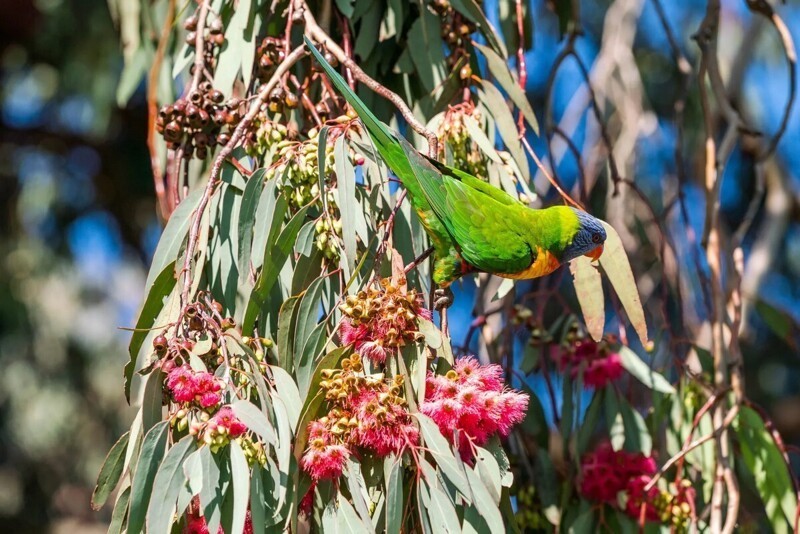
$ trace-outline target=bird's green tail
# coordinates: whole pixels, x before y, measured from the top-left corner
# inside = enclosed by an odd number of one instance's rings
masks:
[[[435,249],[436,263],[434,267],[434,279],[437,283],[445,284],[461,275],[461,263],[453,242],[442,222],[438,219],[426,197],[426,194],[410,160],[408,155],[417,153],[405,140],[395,135],[372,113],[358,96],[354,93],[340,74],[330,65],[306,36],[305,41],[311,52],[337,89],[354,109],[367,130],[383,160],[408,190],[411,202],[430,238]],[[417,165],[428,165],[435,174],[439,172],[421,155]]]

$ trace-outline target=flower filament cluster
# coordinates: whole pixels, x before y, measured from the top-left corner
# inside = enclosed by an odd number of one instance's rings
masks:
[[[371,287],[354,295],[348,296],[340,308],[344,316],[340,328],[340,336],[343,344],[353,344],[357,353],[377,364],[382,364],[390,352],[411,342],[421,339],[422,335],[417,328],[416,322],[418,317],[431,320],[431,312],[423,307],[422,296],[415,290],[407,290],[405,279],[396,281],[390,278],[381,279],[379,287]]]
[[[341,475],[349,457],[359,449],[369,452],[380,458],[393,454],[400,454],[409,447],[415,447],[419,439],[418,431],[410,416],[405,399],[401,396],[404,382],[401,374],[388,381],[382,374],[365,375],[360,355],[356,354],[342,361],[340,369],[323,369],[320,387],[324,392],[329,409],[327,415],[309,423],[308,446],[301,460],[301,466],[314,480],[335,479]]]
[[[513,427],[524,419],[529,399],[526,394],[505,387],[502,366],[495,364],[482,365],[472,357],[466,357],[458,360],[453,368],[441,376],[429,371],[426,380],[425,399],[419,410],[436,422],[441,432],[452,442],[458,441],[459,450],[463,459],[469,461],[474,457],[473,447],[484,445],[493,435],[507,436]]]

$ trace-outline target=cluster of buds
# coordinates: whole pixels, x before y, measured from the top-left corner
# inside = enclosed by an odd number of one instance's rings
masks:
[[[469,42],[471,34],[475,32],[477,28],[474,22],[466,18],[460,13],[453,8],[449,0],[432,0],[430,6],[433,12],[441,18],[441,36],[454,53],[449,56],[459,55],[458,52],[462,51]],[[469,78],[470,74],[464,75],[462,71],[461,78],[464,79]],[[465,68],[469,68],[468,64]]]
[[[318,130],[311,128],[308,140],[301,142],[283,139],[274,145],[273,161],[265,161],[268,168],[265,175],[266,179],[276,178],[280,187],[292,206],[299,209],[320,196],[319,182],[320,167],[319,156],[319,141]],[[325,158],[323,170],[327,183],[328,169],[334,169],[333,143],[329,139],[326,145]],[[333,201],[333,195],[329,194],[326,200]]]
[[[446,111],[444,117],[437,130],[437,136],[440,141],[439,156],[444,162],[448,151],[452,156],[454,167],[478,177],[486,178],[487,174],[487,158],[472,139],[465,122],[468,116],[479,124],[482,118],[480,112],[474,108],[473,104],[466,102],[451,107]]]
[[[180,321],[172,337],[167,337],[168,329],[153,339],[153,368],[159,368],[169,376],[177,368],[188,365],[192,354],[198,357],[208,369],[214,369],[224,361],[225,342],[221,338],[224,331],[237,326],[232,318],[223,316],[223,306],[205,293],[201,293],[196,301],[185,306]]]
[[[222,93],[212,88],[210,82],[206,81],[201,83],[197,90],[192,91],[184,98],[179,98],[175,103],[161,107],[156,122],[156,128],[173,150],[183,146],[186,157],[194,155],[199,159],[205,159],[208,155],[209,149],[213,149],[216,145],[224,145],[228,143],[231,133],[243,116],[243,105],[241,100],[233,98],[226,102]]]
[[[269,80],[277,67],[284,60],[286,55],[284,41],[275,37],[266,37],[258,47],[256,56],[257,58],[255,74],[258,79],[263,83]]]
[[[474,446],[482,446],[494,435],[507,436],[513,427],[524,419],[529,399],[525,393],[506,388],[501,366],[494,364],[481,365],[474,357],[465,357],[458,360],[453,368],[441,376],[429,371],[426,380],[425,399],[419,410],[436,422],[442,434],[452,442],[457,442],[462,458],[470,462],[474,456]]]
[[[238,438],[246,433],[248,429],[234,414],[230,406],[222,406],[212,418],[201,413],[199,417],[192,421],[189,426],[189,433],[198,438],[198,441],[202,442],[211,447],[212,452],[216,452],[221,448],[229,444],[232,439]]]
[[[653,458],[637,452],[615,451],[609,442],[602,442],[595,450],[584,455],[581,461],[581,473],[578,483],[578,491],[586,499],[611,505],[625,511],[631,518],[672,524],[679,531],[684,531],[693,514],[694,491],[689,481],[683,481],[679,488],[670,483],[670,489],[662,489],[655,485],[646,490],[657,470],[656,462]],[[624,505],[620,505],[620,495],[624,495]]]
[[[488,158],[473,139],[467,126],[467,121],[473,121],[481,128],[482,115],[471,102],[464,102],[451,107],[445,112],[444,117],[437,129],[437,135],[440,141],[440,159],[446,161],[448,157],[452,156],[453,166],[482,179],[486,179],[488,175]],[[519,183],[521,178],[510,154],[506,151],[495,150],[502,163],[501,168],[502,172],[506,173],[514,183]]]
[[[418,330],[416,322],[418,317],[431,320],[430,310],[424,308],[422,295],[413,289],[409,290],[404,276],[397,279],[387,278],[381,280],[379,287],[372,286],[346,298],[340,309],[344,315],[340,328],[340,337],[343,344],[353,344],[356,352],[377,364],[383,363],[390,351],[403,346],[407,343],[419,340],[423,336]]]
[[[397,375],[389,381],[382,374],[372,375],[365,374],[361,357],[357,354],[342,360],[341,369],[323,369],[320,387],[324,391],[329,410],[327,415],[309,423],[309,445],[301,461],[301,466],[314,480],[335,479],[340,476],[351,453],[357,448],[368,451],[381,458],[391,454],[401,454],[406,448],[415,446],[418,442],[418,431],[412,422],[405,399],[401,396],[403,389],[403,375]]]
[[[572,330],[566,337],[565,343],[559,347],[555,347],[552,356],[561,372],[569,372],[573,378],[577,378],[582,370],[584,386],[595,389],[604,387],[610,382],[619,378],[624,372],[619,354],[612,351],[611,347],[615,340],[610,337],[606,337],[598,343],[592,339]]]
[[[517,525],[520,530],[530,532],[534,531],[541,532],[548,530],[551,526],[543,512],[540,499],[538,498],[535,485],[530,483],[518,488],[516,495],[517,509],[514,515]]]

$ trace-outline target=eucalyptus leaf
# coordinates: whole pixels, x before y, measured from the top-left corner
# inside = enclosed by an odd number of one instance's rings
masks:
[[[240,445],[235,440],[230,442],[230,451],[233,499],[233,512],[231,532],[242,532],[244,529],[247,509],[248,509],[250,485],[250,470],[246,459]]]
[[[104,505],[111,493],[117,486],[123,471],[125,456],[130,436],[130,432],[125,432],[112,447],[107,456],[100,470],[95,488],[92,494],[91,501],[91,505],[94,510],[99,510]]]
[[[195,436],[187,435],[170,449],[164,459],[153,482],[153,489],[147,513],[147,532],[154,534],[170,534],[177,499],[182,486],[186,482],[183,470],[183,463],[189,454],[196,448]],[[184,510],[178,510],[179,516]]]
[[[231,405],[233,412],[240,421],[252,431],[258,435],[264,443],[275,445],[279,441],[275,432],[266,416],[260,409],[250,402],[246,400],[238,400]]]
[[[130,508],[127,531],[132,533],[142,531],[144,524],[159,464],[164,456],[169,428],[167,421],[162,421],[156,425],[145,435],[135,474],[132,482]]]
[[[626,253],[621,240],[615,229],[603,221],[607,236],[604,246],[604,251],[599,260],[600,265],[611,283],[630,321],[644,346],[648,345],[648,337],[647,326],[636,282]]]
[[[675,394],[675,388],[668,382],[664,376],[650,368],[636,353],[626,346],[619,347],[619,354],[622,366],[633,376],[643,384],[652,390],[668,394]]]
[[[595,341],[600,341],[603,335],[605,323],[605,302],[600,272],[589,257],[581,256],[570,262],[570,268],[576,293],[588,332]]]

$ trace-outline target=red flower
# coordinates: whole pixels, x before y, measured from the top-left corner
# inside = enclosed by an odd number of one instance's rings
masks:
[[[416,322],[418,318],[431,319],[431,312],[424,308],[421,296],[414,290],[408,290],[404,279],[397,281],[388,278],[381,280],[381,288],[373,287],[356,295],[347,296],[345,303],[340,306],[343,316],[339,331],[340,338],[343,345],[353,345],[355,351],[362,356],[378,364],[384,363],[391,349],[402,347],[409,341],[418,339],[419,334]]]
[[[215,406],[221,402],[221,392],[222,387],[218,379],[210,373],[206,372],[195,373],[189,366],[185,365],[174,369],[167,376],[167,386],[170,390],[173,398],[176,402],[187,403],[194,401],[203,408]]]
[[[457,432],[459,437],[459,450],[463,458],[468,461],[473,458],[473,445],[484,445],[495,433],[505,437],[514,426],[523,420],[527,409],[528,395],[514,390],[505,389],[502,368],[495,364],[482,365],[470,356],[458,360],[452,370],[443,376],[429,372],[426,381],[426,389],[425,400],[420,407],[420,411],[434,420],[442,433],[452,442]]]
[[[629,480],[626,486],[628,497],[625,512],[632,518],[637,519],[641,517],[642,507],[644,507],[644,517],[646,521],[661,521],[661,515],[658,510],[655,503],[661,495],[661,491],[657,487],[653,486],[649,491],[645,492],[645,488],[653,477],[645,475],[640,475]]]
[[[248,428],[234,415],[230,406],[223,406],[207,424],[207,431],[213,433],[219,434],[223,433],[228,435],[231,439],[240,436],[246,432]]]
[[[190,402],[194,399],[196,386],[196,381],[193,371],[187,366],[183,366],[172,369],[167,378],[167,385],[170,390],[175,401],[180,402]]]
[[[621,377],[624,371],[619,354],[608,351],[608,342],[602,341],[598,343],[591,339],[581,339],[576,341],[570,346],[558,348],[553,356],[561,372],[569,372],[573,379],[578,377],[582,364],[584,365],[583,382],[585,387],[596,389],[604,387],[610,382]]]
[[[309,448],[303,456],[301,460],[301,466],[311,477],[315,481],[330,479],[336,479],[341,476],[350,454],[349,450],[344,445],[326,445],[315,441]]]

